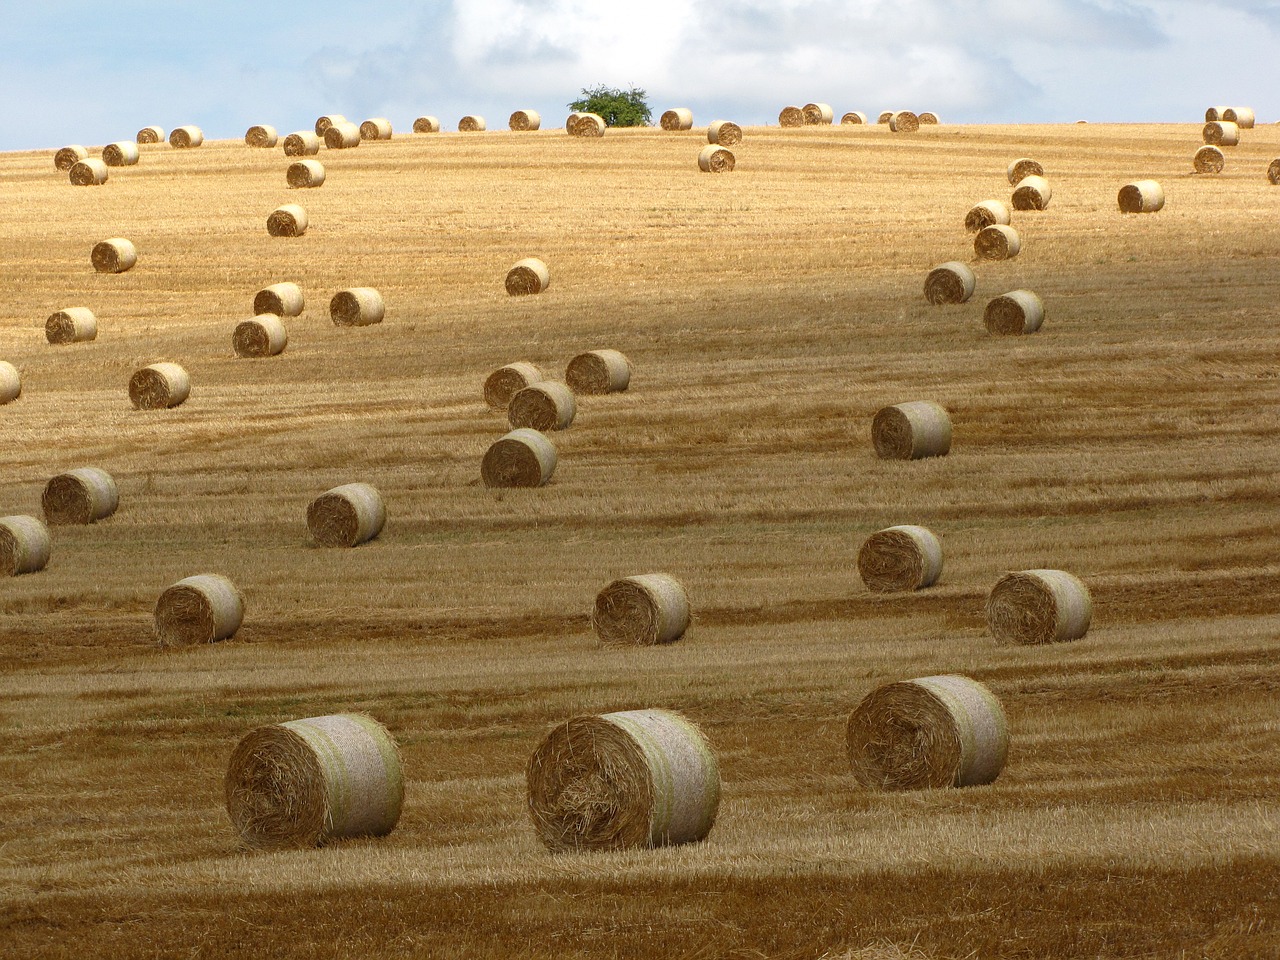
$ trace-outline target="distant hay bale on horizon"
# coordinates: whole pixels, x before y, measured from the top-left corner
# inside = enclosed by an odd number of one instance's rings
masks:
[[[698,157],[698,168],[703,172],[721,173],[734,171],[736,164],[736,159],[733,153],[726,148],[715,144],[708,144],[702,147]]]
[[[1017,183],[1011,197],[1012,208],[1019,211],[1042,211],[1047,209],[1052,197],[1052,188],[1049,182],[1043,177],[1033,174],[1026,177]]]
[[[848,111],[841,117],[841,125],[865,125],[869,122],[866,114],[860,111]]]
[[[964,223],[966,230],[976,233],[985,227],[994,224],[1010,225],[1011,221],[1011,215],[1009,207],[1005,202],[997,199],[990,199],[978,202],[967,212]]]
[[[733,146],[742,142],[742,131],[738,124],[724,120],[716,120],[709,125],[707,134],[709,143],[724,146]]]
[[[371,141],[390,141],[393,136],[393,128],[390,120],[385,117],[377,117],[364,120],[359,126],[359,133],[362,140]]]
[[[1017,289],[989,301],[984,312],[984,320],[987,331],[992,334],[1017,336],[1035,333],[1040,329],[1044,318],[1044,307],[1041,298],[1031,290]]]
[[[354,547],[376,538],[386,523],[386,508],[380,492],[369,483],[353,482],[332,488],[313,500],[306,510],[306,521],[310,534],[319,545],[326,547]]]
[[[70,170],[77,162],[87,159],[89,155],[88,149],[82,145],[68,145],[57,150],[54,155],[54,165],[57,170],[65,172]]]
[[[1021,246],[1020,237],[1016,230],[1010,226],[1001,224],[993,224],[983,228],[975,235],[974,248],[977,258],[987,260],[1007,260],[1017,256]]]
[[[1009,184],[1015,186],[1027,177],[1032,176],[1045,177],[1045,171],[1041,163],[1031,158],[1022,157],[1015,159],[1008,164],[1006,173]]]
[[[22,382],[20,372],[12,363],[0,360],[0,405],[8,404],[20,398],[22,391]]]
[[[486,404],[492,408],[506,410],[512,397],[518,391],[545,379],[543,372],[534,364],[524,361],[517,361],[500,367],[489,375],[484,384],[483,393]]]
[[[87,525],[109,518],[117,511],[119,504],[118,488],[114,479],[107,471],[94,467],[75,468],[55,476],[47,482],[42,494],[42,509],[48,525]]]
[[[272,148],[276,146],[278,141],[278,130],[272,125],[253,125],[247,129],[244,139],[245,145],[255,148]]]
[[[551,479],[557,464],[557,451],[551,440],[537,430],[521,428],[509,432],[489,447],[482,460],[481,475],[484,486],[494,488],[534,488],[543,486]]]
[[[894,111],[883,111],[878,115],[877,124],[888,124],[893,116]]]
[[[1226,106],[1211,106],[1206,110],[1204,118],[1206,123],[1218,121],[1224,119],[1223,114],[1230,108]]]
[[[184,125],[174,129],[169,136],[169,143],[172,148],[187,149],[198,147],[203,143],[204,137],[201,129],[194,125]]]
[[[917,132],[920,126],[919,119],[916,114],[910,111],[900,111],[895,113],[890,117],[889,124],[891,131],[902,133],[910,133]]]
[[[1202,131],[1204,143],[1217,146],[1234,146],[1240,144],[1239,128],[1237,124],[1225,121],[1216,121],[1205,124]]]
[[[998,581],[988,597],[985,610],[990,632],[998,640],[1025,645],[1072,641],[1086,636],[1092,617],[1092,598],[1084,583],[1071,574],[1060,570],[1036,569],[1007,574]]]
[[[1251,129],[1255,127],[1256,117],[1254,110],[1247,107],[1227,107],[1222,113],[1221,120],[1235,123],[1241,129]]]
[[[365,326],[381,323],[385,317],[385,303],[379,289],[365,287],[357,287],[341,290],[330,299],[330,315],[335,326]]]
[[[231,638],[242,625],[244,614],[244,601],[239,591],[228,577],[216,574],[200,574],[182,579],[164,590],[158,598],[154,613],[155,631],[161,646],[179,646],[201,643],[211,643]]]
[[[1196,173],[1205,174],[1216,174],[1221,173],[1225,165],[1225,157],[1221,149],[1215,146],[1206,144],[1198,149],[1193,158],[1193,168]]]
[[[976,278],[972,270],[967,264],[957,261],[950,261],[941,264],[932,269],[926,278],[924,285],[924,293],[930,304],[939,305],[964,303],[971,297],[976,287]]]
[[[828,125],[833,123],[834,117],[834,110],[829,103],[807,103],[802,109],[805,125]]]
[[[515,263],[508,271],[505,278],[505,289],[509,296],[523,296],[540,294],[546,291],[550,284],[549,270],[545,262],[538,258],[523,258]]]
[[[628,390],[633,368],[628,358],[619,351],[612,349],[600,349],[582,353],[572,358],[567,365],[565,381],[575,394],[600,395]]]
[[[238,358],[261,358],[279,355],[286,348],[288,341],[287,331],[278,315],[273,313],[264,313],[238,323],[234,329],[232,337],[233,350]]]
[[[314,132],[317,137],[323,138],[327,130],[332,126],[338,123],[348,123],[347,119],[344,115],[338,114],[331,114],[318,117],[314,125]]]
[[[508,404],[508,420],[513,429],[528,428],[543,432],[569,429],[576,415],[576,400],[572,391],[564,382],[544,380],[532,384],[516,392]]]
[[[335,150],[350,149],[357,147],[362,143],[360,128],[352,122],[341,121],[332,124],[326,128],[323,134],[323,140],[327,149]]]
[[[660,117],[660,128],[669,132],[687,131],[692,129],[693,123],[693,115],[690,109],[681,107],[667,110]]]
[[[114,237],[99,242],[92,247],[90,260],[95,272],[114,274],[124,273],[136,265],[138,258],[136,247],[130,240],[120,237]]]
[[[70,307],[53,313],[46,319],[45,332],[47,342],[52,345],[58,345],[92,341],[96,339],[98,330],[97,320],[93,311],[86,307]]]
[[[461,132],[482,132],[486,130],[486,124],[484,118],[478,115],[467,115],[462,117],[458,124],[458,130]]]
[[[0,575],[9,577],[38,572],[44,569],[49,562],[51,550],[51,537],[45,524],[36,517],[25,515],[0,516]]]
[[[146,410],[168,409],[179,406],[190,396],[190,379],[186,370],[176,363],[160,362],[143,367],[133,374],[128,385],[130,400],[135,409]]]
[[[288,187],[294,189],[319,187],[325,182],[326,174],[324,166],[317,158],[305,158],[291,163],[286,171],[286,180]]]
[[[806,125],[804,110],[798,106],[790,105],[783,108],[779,114],[779,126],[785,128],[797,128]]]
[[[664,572],[624,577],[611,582],[597,594],[591,617],[592,627],[601,642],[608,646],[646,646],[670,644],[682,638],[691,624],[691,608],[686,588],[678,579]]]
[[[534,110],[516,110],[509,116],[509,129],[518,132],[537,131],[540,127],[541,119],[539,113]]]
[[[273,210],[267,219],[266,228],[269,236],[281,238],[294,238],[302,236],[306,232],[308,225],[308,218],[305,210],[298,204],[284,204]]]
[[[860,576],[867,588],[877,592],[903,592],[927,588],[934,585],[940,577],[943,566],[943,553],[940,541],[929,529],[916,525],[896,525],[875,532],[865,540],[858,552],[857,567]]]
[[[136,165],[139,161],[140,153],[137,143],[130,141],[119,141],[107,145],[103,148],[102,155],[103,162],[110,167],[120,167]]]
[[[304,157],[318,154],[321,142],[320,137],[309,131],[296,131],[285,137],[282,143],[282,148],[285,156],[292,157]]]
[[[91,157],[78,161],[69,168],[68,173],[70,184],[78,186],[88,186],[105,184],[109,177],[108,167],[102,159],[97,157]]]
[[[872,439],[877,456],[884,459],[913,460],[948,455],[952,440],[952,424],[947,410],[938,403],[930,401],[910,401],[882,408],[876,413],[872,423]]]
[[[1163,208],[1165,201],[1164,189],[1156,180],[1140,180],[1124,185],[1118,193],[1117,200],[1121,213],[1144,213],[1157,212]]]
[[[574,113],[566,120],[566,130],[572,136],[582,138],[598,138],[604,135],[607,124],[600,115],[592,113]]]
[[[253,302],[253,315],[272,314],[282,317],[295,317],[300,315],[304,308],[305,302],[301,287],[295,282],[282,282],[269,285],[256,293]]]
[[[438,118],[430,115],[425,115],[419,117],[414,120],[412,129],[414,133],[436,133],[440,132],[440,122]]]
[[[156,144],[164,142],[166,138],[164,129],[158,126],[147,126],[140,129],[135,136],[136,143],[141,144]]]
[[[918,118],[918,122],[922,125],[938,125],[940,121],[937,114],[930,111],[919,113]]]

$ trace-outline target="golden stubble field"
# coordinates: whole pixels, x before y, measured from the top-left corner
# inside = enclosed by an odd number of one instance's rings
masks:
[[[1280,937],[1280,442],[1280,221],[1265,166],[1280,152],[1280,127],[1249,130],[1220,177],[1190,174],[1200,124],[980,127],[748,130],[732,175],[697,172],[701,132],[617,131],[588,142],[556,132],[417,135],[321,155],[329,178],[320,190],[287,191],[281,152],[216,141],[190,152],[155,146],[100,188],[72,188],[45,152],[0,155],[0,355],[24,372],[23,398],[0,409],[1,514],[36,513],[47,478],[74,466],[101,465],[120,483],[120,512],[96,527],[57,527],[47,571],[0,582],[0,955],[18,957],[1078,957],[1274,957]],[[704,727],[721,761],[724,802],[706,843],[656,852],[551,856],[537,842],[524,810],[524,763],[548,728],[571,715],[652,706],[680,709]],[[408,778],[404,817],[390,837],[289,854],[240,850],[222,807],[222,778],[234,743],[258,724],[348,710],[368,711],[399,738]],[[992,787],[880,795],[854,786],[843,751],[846,716],[879,683],[945,672],[981,678],[1003,699],[1013,732],[1008,766]],[[621,348],[636,367],[630,392],[581,400],[550,487],[497,493],[479,485],[480,456],[507,427],[479,393],[492,368],[522,358],[557,372],[578,351]],[[935,263],[973,257],[962,216],[974,201],[1009,195],[1004,166],[1022,154],[1041,160],[1055,189],[1048,211],[1014,214],[1024,250],[1014,262],[975,265],[979,292],[964,306],[930,307],[920,287]],[[983,600],[1005,570],[1070,569],[1093,589],[1094,628],[1079,642],[1042,648],[1000,646],[985,630]],[[669,649],[601,649],[588,629],[594,593],[615,577],[661,569],[686,581],[695,625]],[[150,620],[158,592],[183,575],[228,574],[246,595],[247,621],[235,640],[199,649],[157,649]],[[894,522],[929,525],[947,550],[942,584],[911,596],[869,594],[853,568],[863,538]],[[353,551],[318,549],[306,536],[305,506],[318,492],[351,479],[374,482],[389,503],[384,535]],[[876,460],[868,437],[877,408],[913,398],[945,403],[956,427],[951,456],[919,463]],[[229,339],[262,285],[297,280],[309,301],[279,358],[236,360]],[[182,362],[193,377],[192,398],[171,412],[134,412],[125,389],[134,368],[160,359]],[[991,338],[981,323],[986,300],[1020,286],[1045,298],[1045,329],[1031,338]],[[328,297],[345,286],[377,286],[388,304],[382,325],[345,330],[329,323]],[[45,316],[77,304],[97,312],[97,342],[53,348],[43,338]],[[544,296],[507,298],[505,269],[525,255],[545,259],[554,279]],[[1140,176],[1161,180],[1169,200],[1157,215],[1121,216],[1115,191]],[[137,243],[139,266],[117,277],[92,272],[90,246],[114,235]],[[266,214],[286,200],[305,205],[312,228],[298,240],[267,237]]]

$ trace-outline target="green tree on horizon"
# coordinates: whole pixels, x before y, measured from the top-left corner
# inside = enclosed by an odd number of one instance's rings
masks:
[[[607,127],[647,126],[651,118],[651,110],[647,102],[647,92],[633,86],[626,90],[608,87],[600,84],[594,87],[581,89],[582,97],[568,104],[569,109],[575,112],[596,114],[603,118]]]

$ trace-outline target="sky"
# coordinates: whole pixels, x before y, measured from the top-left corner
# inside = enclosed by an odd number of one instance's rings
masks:
[[[131,139],[141,126],[197,124],[209,139],[241,138],[249,125],[269,123],[284,133],[311,128],[320,114],[339,113],[354,121],[386,115],[397,131],[408,131],[415,117],[431,113],[450,131],[465,114],[481,114],[491,129],[504,128],[514,109],[538,109],[546,126],[560,126],[582,88],[599,84],[645,90],[655,117],[672,106],[690,107],[698,125],[722,118],[746,124],[776,123],[781,107],[818,101],[844,111],[930,110],[946,122],[1196,122],[1210,105],[1252,106],[1260,123],[1280,120],[1280,0],[718,0],[613,0],[399,0],[221,0],[212,3],[175,0],[0,0],[0,150],[39,149]]]

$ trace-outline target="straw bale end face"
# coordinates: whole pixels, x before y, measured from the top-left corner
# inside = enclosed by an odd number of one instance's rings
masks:
[[[91,263],[95,271],[99,273],[119,274],[128,271],[136,265],[138,258],[137,250],[133,243],[125,238],[111,238],[95,244],[91,251]]]
[[[691,623],[691,609],[687,592],[681,582],[668,574],[656,573],[622,578],[607,585],[596,597],[591,619],[593,628],[602,643],[611,646],[628,646],[670,644],[682,638]]]
[[[1021,644],[1041,644],[1076,640],[1086,635],[1092,621],[1092,599],[1084,583],[1069,573],[1059,570],[1029,570],[1007,574],[993,587],[986,604],[986,615],[991,633],[997,640]]]
[[[21,376],[17,368],[11,363],[7,361],[0,361],[0,406],[17,400],[21,396],[22,388]]]
[[[863,544],[858,553],[857,566],[861,578],[868,589],[878,592],[897,592],[921,589],[934,585],[940,577],[943,565],[942,545],[936,535],[926,528],[913,525],[901,525],[887,528],[872,534]]]
[[[162,646],[215,642],[233,637],[243,622],[244,602],[240,592],[228,578],[215,574],[203,574],[184,578],[163,591],[157,602],[154,617],[156,635]]]
[[[38,518],[24,515],[0,517],[0,576],[14,576],[42,571],[50,560],[51,540],[47,527]]]
[[[510,432],[491,445],[482,460],[481,473],[483,484],[489,488],[534,488],[544,486],[551,478],[557,464],[557,451],[552,441],[537,430],[521,428]]]
[[[952,261],[938,265],[927,275],[924,286],[924,293],[928,301],[934,305],[957,304],[965,302],[972,296],[976,287],[976,278],[971,268],[966,264],[956,261]]]
[[[99,468],[88,467],[75,469],[51,478],[47,483],[42,494],[42,507],[46,522],[51,525],[91,524],[111,517],[118,510],[119,498],[117,485],[110,474]]]
[[[161,362],[144,367],[134,373],[129,383],[129,397],[135,409],[152,410],[173,408],[185,402],[190,393],[190,378],[185,369],[176,363]]]
[[[376,288],[361,288],[342,289],[330,299],[330,314],[332,322],[337,326],[365,326],[381,323],[385,316],[385,304],[381,294]]]
[[[505,279],[505,290],[511,296],[523,296],[543,293],[549,288],[550,282],[549,270],[545,262],[537,258],[527,258],[517,261],[509,270]]]
[[[872,438],[876,453],[882,459],[911,460],[948,455],[952,439],[952,425],[946,409],[931,401],[912,401],[882,408],[875,416],[872,425]]]
[[[293,238],[302,236],[306,232],[308,225],[308,219],[305,209],[296,204],[285,204],[272,211],[267,220],[266,226],[268,234],[273,237]]]
[[[319,496],[309,504],[306,515],[308,530],[318,544],[325,547],[354,547],[376,538],[386,523],[386,509],[379,490],[367,483],[352,483],[336,487]]]

